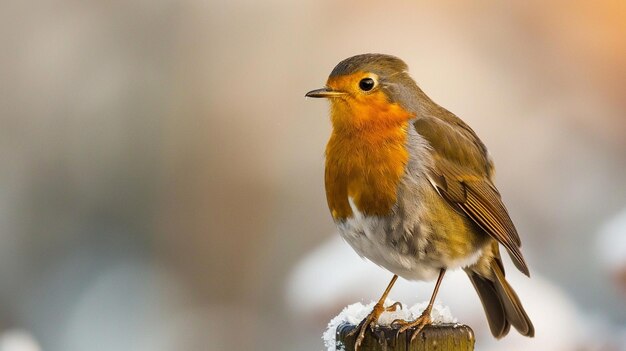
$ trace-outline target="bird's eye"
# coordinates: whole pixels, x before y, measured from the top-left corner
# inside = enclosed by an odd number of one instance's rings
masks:
[[[363,78],[359,83],[359,87],[362,91],[366,91],[366,92],[371,90],[375,87],[376,83],[374,79],[367,77],[369,78]]]

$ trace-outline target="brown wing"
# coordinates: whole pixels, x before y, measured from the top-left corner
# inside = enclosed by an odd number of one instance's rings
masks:
[[[463,212],[476,224],[506,248],[517,268],[528,276],[530,272],[520,251],[521,241],[497,190],[492,182],[493,166],[485,147],[470,127],[458,118],[443,108],[439,113],[440,117],[432,117],[428,116],[420,117],[414,124],[416,131],[430,143],[434,153],[434,166],[431,171],[430,178],[431,182],[441,196]]]

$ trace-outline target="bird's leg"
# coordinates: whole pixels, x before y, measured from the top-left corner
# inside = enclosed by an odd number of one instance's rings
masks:
[[[399,334],[411,328],[418,327],[413,333],[411,340],[427,325],[431,323],[431,313],[435,299],[439,289],[442,280],[446,270],[442,268],[440,271],[434,290],[427,307],[417,319],[412,322],[407,321],[398,319],[391,322],[392,326],[401,326],[397,334]]]
[[[402,308],[401,304],[397,302],[392,305],[385,308],[384,303],[392,287],[396,281],[398,277],[397,275],[394,275],[383,294],[379,300],[375,305],[372,311],[351,333],[352,335],[358,331],[358,336],[355,343],[355,351],[359,348],[364,338],[365,332],[368,327],[372,328],[377,322],[380,315],[385,311],[395,311],[398,306]]]

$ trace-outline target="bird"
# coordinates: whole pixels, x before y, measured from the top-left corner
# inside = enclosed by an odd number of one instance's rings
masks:
[[[387,310],[396,310],[398,303],[384,308],[384,303],[398,277],[420,281],[436,281],[428,306],[415,321],[395,320],[392,324],[400,333],[412,328],[412,337],[432,321],[430,315],[440,285],[447,270],[464,269],[481,301],[492,335],[496,338],[506,337],[512,325],[523,336],[534,337],[534,327],[518,296],[505,278],[505,270],[500,254],[500,245],[506,250],[516,268],[530,278],[529,269],[521,252],[521,240],[494,183],[494,164],[486,147],[474,131],[464,121],[429,98],[409,75],[407,63],[392,55],[370,53],[353,56],[338,63],[331,72],[324,87],[307,92],[305,97],[329,99],[330,103],[331,134],[325,150],[325,167],[324,180],[328,207],[341,237],[361,256],[393,273],[392,279],[371,312],[353,331],[358,333],[355,346],[358,350],[368,327],[373,329],[380,315]]]

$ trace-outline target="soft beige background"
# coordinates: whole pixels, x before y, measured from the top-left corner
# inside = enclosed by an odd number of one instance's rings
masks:
[[[0,329],[27,329],[45,350],[268,350],[321,349],[320,334],[330,315],[304,321],[285,304],[286,280],[297,261],[334,233],[323,192],[323,149],[330,130],[325,102],[303,99],[304,92],[322,86],[333,65],[345,57],[364,52],[392,53],[406,60],[416,81],[435,100],[467,121],[488,145],[498,168],[497,182],[521,234],[530,266],[568,293],[582,311],[624,330],[626,310],[600,262],[594,239],[600,227],[626,205],[626,5],[618,1],[575,3],[567,1],[473,2],[277,1],[16,1],[0,4],[0,225]]]

